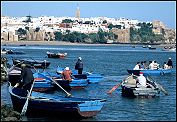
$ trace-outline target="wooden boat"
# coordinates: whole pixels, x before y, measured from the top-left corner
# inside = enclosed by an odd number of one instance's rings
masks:
[[[54,53],[47,51],[47,54],[48,58],[65,58],[67,55],[67,53]]]
[[[50,64],[50,62],[45,60],[41,61],[42,60],[38,60],[26,59],[11,59],[13,60],[13,64],[16,65],[18,66],[16,67],[21,67],[21,63],[24,63],[30,67],[31,67],[34,68],[32,67],[39,68],[47,68]]]
[[[81,79],[75,78],[71,80],[73,81],[69,82],[68,80],[63,80],[61,76],[62,75],[57,74],[53,74],[48,72],[42,72],[44,73],[40,73],[51,78],[61,85],[65,90],[76,89],[81,89],[85,88],[88,84],[88,79]]]
[[[20,51],[11,50],[3,49],[4,52],[5,50],[7,54],[26,54],[24,52]]]
[[[105,99],[88,99],[84,98],[68,97],[59,96],[56,94],[48,94],[44,93],[36,92],[33,91],[28,102],[28,107],[26,113],[27,116],[39,116],[37,115],[44,116],[51,116],[69,118],[67,117],[72,118],[72,117],[77,118],[85,118],[92,117],[96,115],[100,112],[104,105],[106,101]],[[26,101],[27,97],[27,91],[23,90],[24,89],[15,88],[10,85],[9,87],[9,91],[11,98],[14,110],[20,112],[21,112],[24,105]]]
[[[35,79],[35,82],[33,90],[36,91],[41,92],[45,92],[49,91],[54,90],[54,84],[50,83],[52,82],[48,80],[43,78],[43,79],[40,78],[38,74],[39,73],[34,73],[33,75]],[[12,85],[13,86],[18,82],[21,75],[21,68],[17,67],[13,67],[15,68],[10,69],[10,71],[8,71],[8,76],[9,80],[8,80]]]
[[[155,76],[164,75],[172,73],[172,69],[164,69],[160,68],[157,70],[146,69],[136,70],[127,70],[129,74],[139,75],[140,72],[144,72],[142,73],[146,76],[150,75]]]
[[[103,76],[99,74],[87,72],[84,71],[83,74],[78,74],[78,71],[74,69],[75,70],[72,70],[73,75],[75,78],[82,79],[88,79],[89,81],[89,83],[96,83],[100,82],[103,78]],[[65,68],[57,67],[57,73],[60,74],[64,69]]]
[[[176,48],[166,48],[162,49],[162,51],[167,51],[176,52]]]
[[[152,81],[153,80],[148,79],[148,77],[146,78],[147,80],[147,87],[143,87],[139,86],[136,85],[136,80],[138,76],[134,75],[131,75],[129,76],[125,79],[124,80],[121,85],[122,89],[122,96],[126,97],[130,97],[135,98],[135,97],[144,98],[149,98],[158,97],[160,93],[161,90],[160,89],[157,83]]]

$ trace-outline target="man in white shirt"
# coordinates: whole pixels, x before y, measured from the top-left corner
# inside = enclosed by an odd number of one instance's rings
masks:
[[[147,86],[146,83],[147,83],[146,79],[143,75],[143,72],[140,72],[140,75],[137,79],[138,83],[137,86],[140,87],[146,87]]]
[[[140,62],[137,62],[137,63],[133,69],[134,70],[139,70],[140,68]]]

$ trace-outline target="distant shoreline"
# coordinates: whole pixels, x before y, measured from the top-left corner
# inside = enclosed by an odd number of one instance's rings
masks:
[[[75,43],[60,41],[19,41],[15,42],[11,41],[1,41],[1,45],[17,45],[21,46],[26,45],[74,45],[78,46],[76,45],[91,46],[107,46],[114,45],[121,46],[125,45],[124,46],[128,45],[132,45],[136,46],[137,45],[141,45],[139,44],[129,44],[131,43],[127,44],[93,44],[79,43]],[[154,45],[152,46],[159,47],[169,46],[173,46],[176,44],[160,44],[158,45]]]

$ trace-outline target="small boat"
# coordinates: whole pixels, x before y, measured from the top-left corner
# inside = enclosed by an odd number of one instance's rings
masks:
[[[176,52],[176,48],[166,48],[162,49],[162,51],[167,51]]]
[[[122,89],[122,96],[126,97],[130,97],[135,98],[135,97],[142,98],[149,98],[158,97],[160,93],[161,90],[160,89],[157,83],[151,80],[147,77],[146,80],[147,78],[147,87],[143,87],[139,86],[136,85],[136,80],[138,76],[134,75],[131,75],[129,76],[125,79],[123,81],[121,85]]]
[[[20,51],[10,50],[6,50],[6,49],[4,50],[8,53],[6,54],[21,54],[19,55],[24,54],[26,54],[24,52]]]
[[[73,75],[75,78],[82,79],[88,79],[89,81],[89,83],[96,83],[100,82],[103,78],[103,76],[99,74],[87,72],[84,71],[83,74],[78,74],[77,70],[73,69],[75,70],[72,70]],[[57,69],[57,73],[59,74],[65,69],[58,66]]]
[[[100,112],[104,105],[106,101],[106,99],[88,99],[84,98],[68,97],[58,96],[58,94],[49,94],[38,92],[36,92],[32,91],[32,93],[28,102],[28,108],[27,106],[26,116],[39,116],[37,115],[44,116],[49,116],[62,117],[67,118],[65,117],[73,118],[71,117],[78,118],[86,118],[95,116]],[[11,87],[13,86],[9,85],[9,91],[11,98],[12,104],[15,111],[21,112],[24,105],[27,99],[27,96],[28,92],[22,89]]]
[[[157,48],[153,47],[149,47],[149,50],[155,50]]]
[[[45,60],[41,61],[42,60],[38,60],[26,59],[11,59],[13,60],[13,64],[16,65],[18,66],[16,67],[20,67],[22,62],[23,63],[24,63],[30,67],[33,68],[33,67],[38,68],[47,68],[50,64],[50,62]]]
[[[146,48],[148,47],[144,45],[141,47]]]
[[[1,50],[1,55],[7,54],[7,51]]]
[[[47,51],[47,54],[48,58],[65,58],[67,55],[67,53],[54,53]]]
[[[153,76],[157,76],[164,75],[172,73],[172,69],[164,69],[160,68],[156,70],[147,69],[135,70],[130,69],[132,70],[127,70],[129,74],[139,75],[140,72],[143,72],[145,76],[152,75]]]
[[[52,82],[47,79],[43,77],[44,78],[39,77],[38,73],[34,73],[33,75],[35,79],[34,79],[35,81],[33,90],[36,91],[41,92],[45,92],[49,91],[54,90],[54,84],[52,84]],[[14,67],[9,70],[11,71],[8,71],[8,76],[9,80],[8,80],[11,84],[12,86],[16,86],[14,85],[18,82],[21,75],[21,68],[17,67]]]
[[[72,79],[72,81],[71,82],[67,80],[63,80],[60,74],[56,74],[47,72],[42,72],[44,73],[40,73],[51,78],[61,85],[65,90],[76,89],[81,89],[85,88],[88,84],[88,79],[80,79],[76,78]]]

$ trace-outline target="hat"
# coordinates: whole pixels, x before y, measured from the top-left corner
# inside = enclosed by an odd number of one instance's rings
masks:
[[[138,73],[141,74],[143,74],[143,72]]]
[[[65,70],[69,70],[69,67],[66,67]]]
[[[171,59],[170,57],[169,59]]]
[[[21,64],[21,67],[26,67],[26,64]]]
[[[82,60],[82,58],[80,57],[77,59]]]

